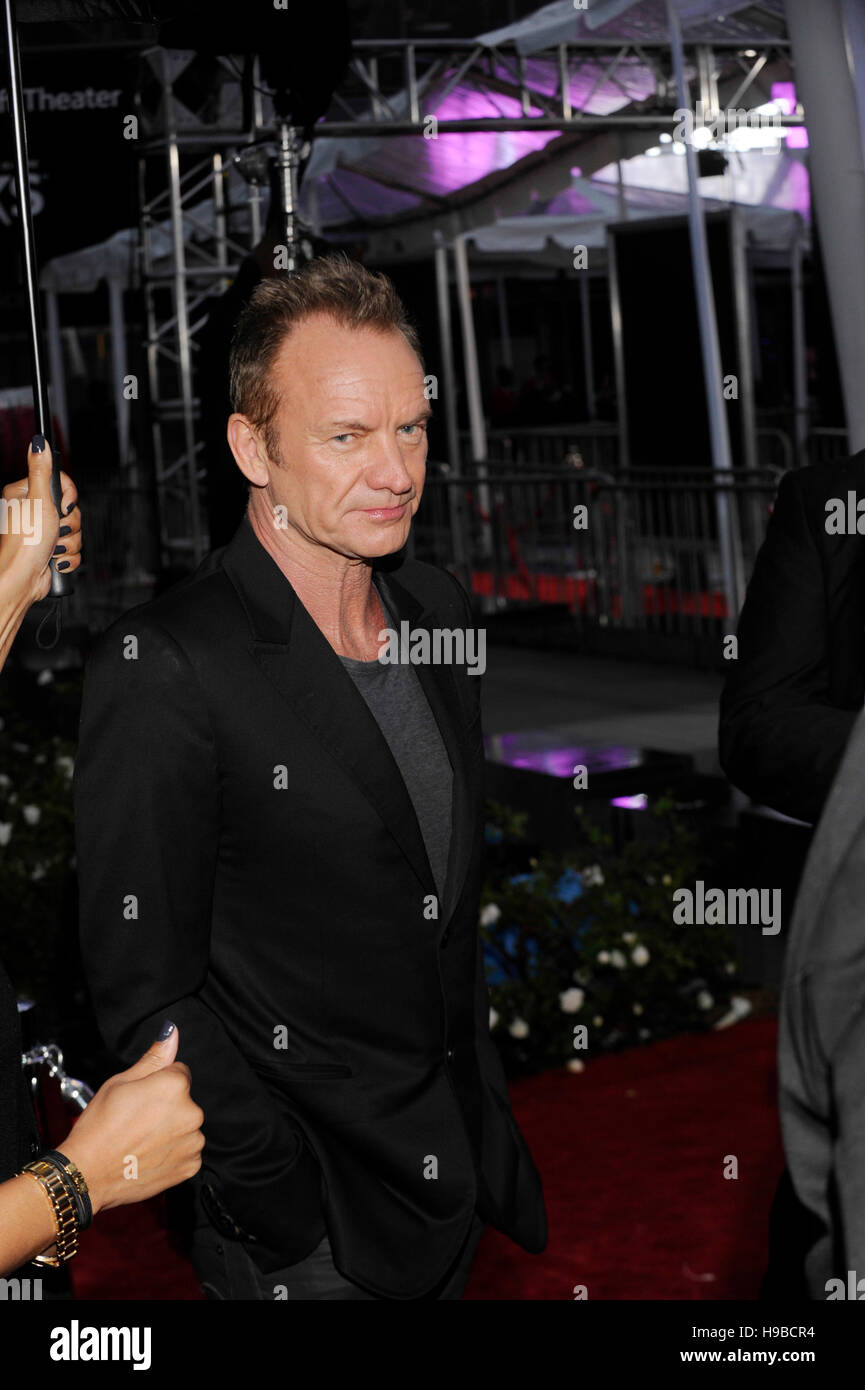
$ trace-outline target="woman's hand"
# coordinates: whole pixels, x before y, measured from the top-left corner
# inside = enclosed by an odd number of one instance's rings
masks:
[[[97,1092],[64,1142],[56,1147],[78,1166],[87,1183],[94,1214],[99,1210],[139,1202],[192,1177],[201,1168],[201,1154],[205,1141],[200,1127],[205,1114],[190,1096],[190,1073],[187,1065],[174,1061],[179,1040],[176,1026],[167,1040],[155,1042],[133,1067],[109,1078]]]
[[[56,553],[57,567],[71,574],[81,563],[81,519],[77,505],[77,489],[67,474],[61,471],[62,500],[61,507],[63,515],[59,517],[50,491],[52,456],[50,447],[41,435],[35,435],[28,453],[28,476],[2,488],[2,523],[0,530],[0,585],[5,606],[24,613],[31,603],[46,597],[50,589],[50,561],[57,547],[63,547]]]

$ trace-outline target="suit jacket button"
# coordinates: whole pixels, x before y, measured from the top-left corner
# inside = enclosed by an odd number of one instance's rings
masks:
[[[452,1047],[447,1050],[446,1057],[447,1061],[452,1064],[454,1060],[455,1056],[455,1051]]]

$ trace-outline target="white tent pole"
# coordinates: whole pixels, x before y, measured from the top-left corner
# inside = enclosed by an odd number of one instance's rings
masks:
[[[465,381],[470,431],[472,460],[478,483],[478,504],[485,515],[491,518],[491,499],[485,463],[487,456],[487,439],[482,401],[475,331],[472,310],[466,239],[464,234],[454,238],[453,248],[462,333]],[[492,568],[493,550],[491,527],[488,521],[480,527],[482,557]],[[495,607],[495,597],[482,601],[482,611],[489,611]],[[492,587],[495,591],[495,575]]]
[[[439,232],[437,233],[434,254],[436,281],[438,322],[443,383],[445,426],[448,460],[453,471],[459,475],[461,464],[456,399],[456,376],[454,359],[449,287],[447,248]]]
[[[794,397],[794,425],[796,466],[801,467],[807,462],[807,441],[809,430],[809,412],[807,378],[807,352],[804,305],[803,261],[803,230],[801,219],[797,214],[797,227],[791,249],[792,330],[793,346]]]
[[[472,311],[466,241],[465,236],[457,236],[454,241],[453,246],[464,355],[464,371],[473,460],[485,460],[487,456],[487,441],[481,393],[475,329]]]
[[[129,439],[130,433],[129,402],[124,395],[124,381],[127,365],[124,310],[123,305],[123,287],[118,279],[111,277],[108,281],[112,371],[112,383],[115,408],[119,463],[122,470],[129,464]]]
[[[740,377],[738,387],[741,410],[743,454],[745,467],[754,471],[758,463],[754,385],[753,345],[754,337],[752,315],[753,309],[750,280],[750,266],[741,212],[740,208],[731,208],[730,221],[735,322]]]
[[[686,139],[685,146],[688,181],[690,239],[709,419],[713,470],[728,475],[733,468],[728,425],[723,397],[723,373],[705,223],[698,185],[699,174],[697,156],[692,142]],[[738,616],[740,588],[737,582],[737,572],[740,568],[738,536],[734,536],[728,495],[720,485],[715,497],[721,557],[722,580],[729,618]],[[683,48],[678,14],[673,0],[666,0],[666,6],[679,109],[690,109],[690,99],[685,73]]]
[[[623,165],[621,158],[616,160],[617,180],[618,214],[619,220],[623,222],[627,220],[628,214],[628,210],[624,176]]]
[[[437,303],[446,441],[448,463],[452,474],[459,477],[461,470],[460,446],[456,402],[456,383],[450,302],[447,248],[439,232],[433,252],[436,278]],[[466,550],[463,522],[462,495],[450,481],[446,483],[454,562],[458,568],[461,582],[471,593],[471,575],[466,563]]]
[[[787,0],[787,21],[792,45],[798,91],[805,109],[810,148],[809,165],[833,323],[849,436],[851,454],[865,448],[865,393],[862,389],[862,364],[865,359],[865,278],[862,259],[865,242],[865,174],[859,105],[850,68],[851,61],[856,62],[856,82],[865,83],[865,54],[856,39],[860,28],[852,24],[849,49],[840,0],[822,0],[818,7],[811,0]]]
[[[49,362],[51,407],[60,424],[67,447],[69,447],[68,415],[64,366],[57,294],[55,290],[43,290],[46,313],[47,341]]]

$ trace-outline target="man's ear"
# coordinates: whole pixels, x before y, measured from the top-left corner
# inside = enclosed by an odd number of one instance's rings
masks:
[[[257,486],[265,486],[269,483],[270,473],[266,452],[257,432],[248,418],[241,414],[234,413],[228,418],[227,429],[227,441],[238,466],[250,484]]]

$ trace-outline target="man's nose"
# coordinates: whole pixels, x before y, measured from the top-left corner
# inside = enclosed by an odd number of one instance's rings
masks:
[[[407,467],[399,441],[392,438],[375,441],[373,448],[373,457],[367,472],[367,480],[374,489],[388,488],[395,496],[411,491],[414,485],[414,481]]]

